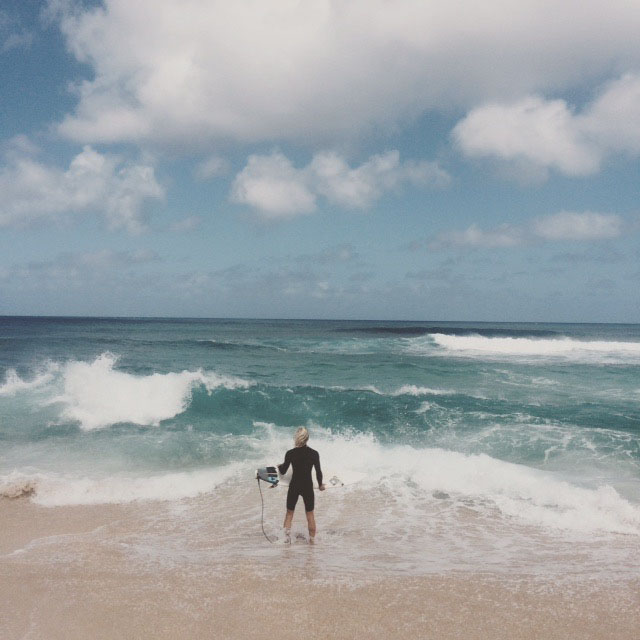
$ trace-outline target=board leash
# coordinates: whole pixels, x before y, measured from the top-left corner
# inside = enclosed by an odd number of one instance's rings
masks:
[[[260,483],[260,479],[258,476],[257,480],[260,494],[261,498],[261,525],[262,531],[265,537],[269,542],[273,544],[275,542],[269,538],[266,533],[264,529],[264,501]]]

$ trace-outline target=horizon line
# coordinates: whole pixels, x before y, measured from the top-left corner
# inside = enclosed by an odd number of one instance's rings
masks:
[[[478,324],[559,324],[608,325],[638,325],[640,322],[600,321],[564,321],[542,320],[466,320],[422,319],[418,320],[402,319],[342,318],[280,317],[214,316],[190,316],[116,315],[73,315],[21,314],[0,314],[0,319],[11,318],[89,320],[199,320],[222,321],[254,321],[277,322],[367,322],[416,323],[455,323]]]

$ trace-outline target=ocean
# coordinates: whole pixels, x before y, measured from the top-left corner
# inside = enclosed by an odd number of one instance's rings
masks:
[[[258,567],[281,549],[286,489],[264,489],[264,528],[274,545],[263,538],[255,468],[282,461],[298,426],[307,426],[326,473],[346,480],[346,486],[315,494],[319,533],[312,563],[322,575],[419,575],[465,571],[553,576],[557,579],[637,577],[640,534],[640,325],[516,323],[2,317],[0,321],[0,497],[17,498],[43,506],[130,504],[148,514],[155,503],[174,519],[171,529],[156,527],[131,549],[167,562],[246,559]],[[180,540],[209,536],[215,524],[215,540],[189,553]],[[304,535],[305,525],[301,504],[294,519],[294,531]],[[308,567],[309,557],[294,550],[289,562]]]

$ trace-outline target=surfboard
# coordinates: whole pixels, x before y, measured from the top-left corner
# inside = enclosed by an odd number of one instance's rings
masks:
[[[360,472],[348,471],[333,472],[333,470],[323,471],[323,481],[326,489],[339,488],[353,484],[364,478],[365,474]],[[292,468],[290,467],[286,474],[280,474],[278,469],[279,484],[285,486],[289,486],[292,476]],[[315,478],[315,471],[312,471],[312,476],[314,480],[314,490],[319,491]]]

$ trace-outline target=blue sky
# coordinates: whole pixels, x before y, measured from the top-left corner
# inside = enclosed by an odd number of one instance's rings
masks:
[[[4,0],[0,10],[0,153],[0,314],[422,319],[438,320],[640,322],[640,43],[637,37],[640,6],[618,0],[607,5],[592,1],[451,2],[362,0],[324,1],[106,0],[99,2]]]

